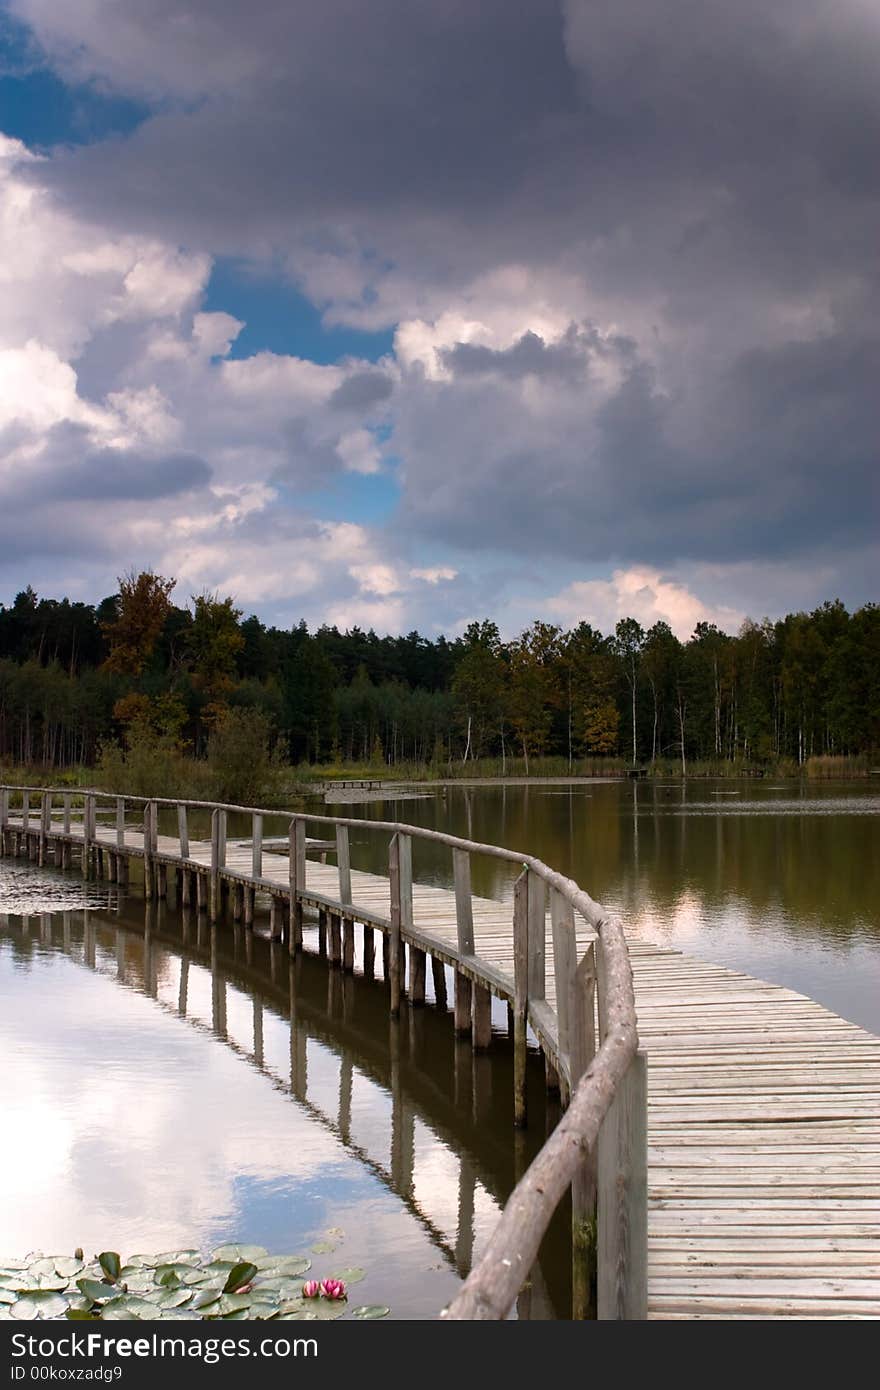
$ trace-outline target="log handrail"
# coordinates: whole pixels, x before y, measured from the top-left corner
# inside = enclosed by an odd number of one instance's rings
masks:
[[[290,839],[291,950],[301,938],[301,898],[307,898],[304,869],[306,824],[379,833],[389,836],[391,1008],[398,1012],[401,992],[400,951],[405,940],[415,949],[431,949],[433,938],[413,928],[410,847],[413,839],[441,845],[453,850],[460,938],[469,937],[465,896],[470,896],[469,855],[477,854],[518,866],[522,871],[515,893],[514,951],[516,980],[510,993],[521,1021],[517,1036],[523,1046],[526,1021],[545,1046],[552,1012],[545,1002],[543,944],[546,891],[550,890],[553,935],[556,942],[557,1032],[556,1062],[571,1096],[566,1112],[510,1196],[484,1254],[442,1316],[448,1319],[500,1319],[507,1316],[531,1267],[553,1214],[567,1190],[598,1192],[598,1312],[604,1318],[646,1317],[645,1068],[639,1045],[631,964],[622,924],[572,880],[532,855],[405,823],[180,798],[125,796],[97,789],[1,786],[0,820],[8,824],[10,793],[21,793],[25,833],[30,795],[36,791],[43,799],[42,836],[50,825],[52,797],[65,797],[65,836],[69,837],[69,798],[84,798],[83,849],[95,843],[95,808],[97,801],[112,801],[120,818],[120,805],[144,806],[144,859],[156,856],[156,814],[158,807],[177,807],[182,862],[186,862],[185,810],[211,811],[211,898],[214,917],[225,856],[225,827],[228,814],[287,819]],[[499,984],[499,971],[476,954],[472,938],[456,951],[437,941],[461,971],[464,999],[470,1003],[470,979],[484,995]],[[574,938],[575,912],[595,931],[595,939],[579,966]],[[351,914],[353,903],[343,901],[345,883],[350,888],[350,862],[340,863],[340,903],[332,902],[332,912]],[[516,1083],[515,1112],[524,1119],[524,1075]],[[593,1048],[593,984],[599,1023],[598,1047]],[[254,873],[262,853],[261,832],[254,840]],[[590,983],[579,1006],[578,988],[586,978]]]

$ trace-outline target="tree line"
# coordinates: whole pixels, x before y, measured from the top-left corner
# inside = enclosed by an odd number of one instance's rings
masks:
[[[734,637],[705,622],[683,643],[663,621],[646,629],[633,618],[622,619],[609,634],[582,622],[569,631],[537,621],[513,640],[503,641],[493,621],[472,622],[460,637],[379,636],[374,631],[267,627],[254,615],[245,618],[233,597],[201,593],[181,607],[172,600],[176,581],[147,571],[121,577],[118,592],[96,604],[41,598],[29,587],[0,609],[0,757],[9,762],[53,769],[92,764],[108,745],[153,738],[200,758],[229,723],[251,723],[292,763],[449,766],[494,757],[505,771],[513,757],[528,772],[542,758],[562,759],[573,769],[581,759],[617,758],[628,764],[705,761],[756,766],[787,760],[803,766],[812,756],[872,755],[880,746],[880,609],[873,602],[850,613],[839,600],[776,621],[746,622]]]

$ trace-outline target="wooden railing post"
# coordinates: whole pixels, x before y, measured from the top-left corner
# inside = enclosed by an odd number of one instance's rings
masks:
[[[50,832],[52,795],[50,791],[43,791],[41,797],[40,826],[38,860],[40,867],[45,864],[46,842]]]
[[[472,956],[474,952],[474,935],[472,902],[470,856],[468,851],[454,848],[452,852],[456,909],[457,933],[459,954]],[[455,1033],[463,1035],[471,1031],[472,1000],[472,981],[457,969],[455,973],[454,1016]]]
[[[647,1069],[645,1053],[638,1052],[633,1057],[602,1123],[598,1143],[598,1318],[604,1320],[641,1320],[647,1317]]]
[[[178,828],[179,850],[180,855],[183,860],[189,859],[190,849],[189,850],[188,816],[187,808],[185,804],[178,804],[177,812],[178,816]]]
[[[574,1175],[572,1183],[572,1315],[574,1320],[584,1320],[593,1315],[592,1291],[594,1280],[596,1245],[596,1215],[597,1167],[595,1151],[586,1158]],[[594,1058],[596,1050],[595,1025],[595,951],[592,942],[585,952],[574,974],[569,1008],[570,1026],[570,1067],[572,1094]]]
[[[252,819],[252,876],[256,879],[262,878],[263,832],[263,816],[255,813]]]
[[[389,848],[390,919],[389,954],[390,1013],[393,1018],[398,1018],[403,987],[401,967],[403,946],[401,934],[404,890],[402,883],[403,872],[401,842],[403,838],[398,832],[391,837]]]
[[[526,1081],[527,1047],[528,985],[528,895],[529,873],[525,869],[517,879],[514,888],[513,942],[514,948],[514,1124],[523,1128],[527,1122]]]
[[[153,895],[153,874],[151,850],[152,834],[152,821],[151,804],[148,800],[144,805],[143,818],[143,856],[144,890],[145,899],[150,900]]]
[[[116,843],[118,849],[125,849],[125,799],[121,797],[117,797],[116,804]]]
[[[558,1044],[561,1075],[567,1078],[572,1089],[575,1083],[571,1073],[571,1006],[577,966],[577,948],[575,934],[573,908],[567,899],[555,889],[551,889],[551,921],[554,957],[554,971],[556,990],[556,1009],[558,1025]]]
[[[289,827],[289,876],[290,918],[288,936],[288,949],[292,956],[302,945],[302,903],[299,895],[305,889],[305,822],[299,818],[292,818]]]
[[[5,833],[8,824],[9,816],[9,791],[5,786],[0,789],[0,834]]]
[[[211,922],[217,922],[220,912],[220,890],[221,886],[220,871],[225,864],[225,823],[226,813],[218,808],[212,810],[211,831],[211,854],[209,900],[209,914]]]
[[[94,816],[94,795],[87,794],[84,799],[83,822],[82,873],[83,877],[89,877],[92,851],[92,843]]]
[[[29,826],[30,795],[29,791],[22,791],[22,832],[25,836],[28,832]]]
[[[541,1001],[545,1000],[545,946],[546,924],[546,886],[544,880],[531,869],[528,873],[528,995],[530,1000]]]
[[[336,829],[336,840],[339,883],[339,895],[342,905],[350,905],[352,899],[349,830],[348,826],[338,825]]]
[[[63,796],[63,830],[66,836],[70,834],[71,826],[71,815],[72,793],[65,793]]]

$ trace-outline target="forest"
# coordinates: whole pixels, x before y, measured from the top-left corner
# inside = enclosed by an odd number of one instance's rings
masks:
[[[40,597],[29,587],[0,609],[0,756],[7,765],[55,770],[89,767],[145,745],[163,747],[195,761],[262,750],[279,765],[394,768],[435,775],[496,763],[498,773],[579,770],[634,766],[686,771],[698,764],[753,769],[784,763],[796,769],[819,760],[861,759],[867,767],[880,747],[880,608],[872,603],[851,612],[838,600],[776,621],[745,622],[735,637],[702,622],[684,643],[661,621],[646,629],[629,617],[604,634],[583,621],[570,631],[539,621],[506,642],[491,619],[471,623],[459,637],[379,636],[374,631],[267,627],[254,615],[245,617],[232,596],[197,594],[181,607],[174,600],[175,581],[147,571],[120,577],[119,590],[96,605]]]

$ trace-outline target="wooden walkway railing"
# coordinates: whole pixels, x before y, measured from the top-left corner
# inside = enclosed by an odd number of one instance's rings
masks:
[[[639,1049],[631,965],[622,926],[574,882],[531,856],[400,823],[323,816],[182,799],[123,797],[88,789],[0,786],[0,835],[3,851],[68,868],[76,847],[83,874],[127,883],[131,861],[142,862],[145,898],[166,895],[169,866],[177,873],[180,898],[217,921],[227,905],[233,918],[252,926],[256,892],[270,895],[270,934],[286,939],[292,955],[303,945],[303,908],[315,908],[332,965],[353,969],[355,923],[362,926],[364,973],[374,972],[374,931],[380,930],[392,1017],[396,1017],[407,994],[413,1007],[425,1003],[426,959],[431,956],[437,1002],[446,1005],[445,965],[454,971],[454,1027],[478,1049],[491,1044],[491,994],[509,1002],[514,1048],[514,1122],[526,1124],[526,1061],[529,1028],[546,1056],[548,1085],[559,1087],[567,1107],[561,1120],[513,1192],[482,1258],[442,1316],[455,1319],[506,1318],[532,1266],[552,1215],[569,1188],[572,1194],[575,1317],[588,1314],[593,1261],[596,1267],[598,1317],[644,1319],[647,1310],[646,1063]],[[471,861],[477,855],[518,867],[512,908],[472,893]],[[413,878],[413,842],[430,842],[451,851],[454,892],[421,883]],[[352,868],[350,830],[387,837],[387,876]],[[210,813],[210,840],[190,839],[190,812]],[[247,840],[228,841],[229,816],[250,818]],[[282,844],[264,839],[265,821],[284,821]],[[307,855],[334,849],[337,864],[315,863]],[[309,841],[307,828],[320,827],[329,838]],[[160,813],[172,831],[160,833]]]

